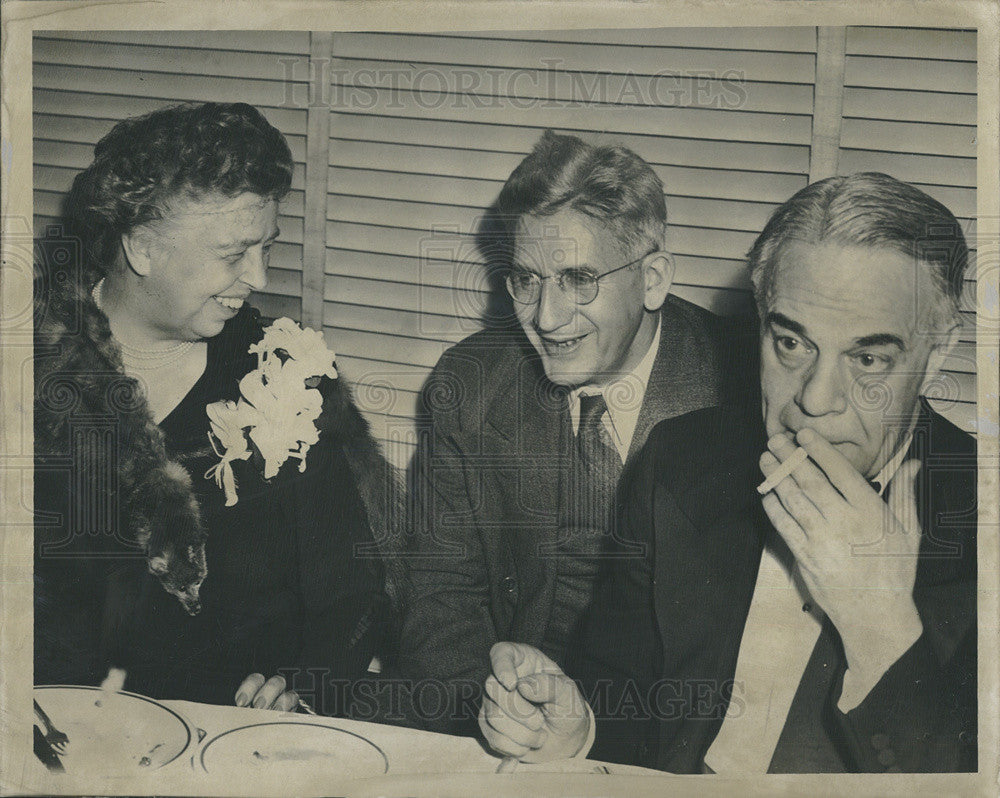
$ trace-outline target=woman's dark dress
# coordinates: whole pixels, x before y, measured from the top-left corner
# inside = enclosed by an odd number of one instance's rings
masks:
[[[209,343],[205,372],[180,403],[159,425],[166,438],[168,455],[189,471],[207,533],[206,556],[209,571],[201,590],[202,612],[191,617],[147,570],[144,558],[133,558],[108,576],[103,611],[99,668],[111,663],[127,669],[126,689],[159,698],[231,704],[242,680],[253,671],[269,676],[279,673],[322,713],[343,713],[343,694],[335,686],[363,676],[372,656],[378,652],[385,623],[385,606],[381,569],[377,557],[358,555],[372,536],[349,466],[331,434],[324,434],[308,454],[306,472],[298,472],[298,459],[291,458],[269,484],[262,479],[262,464],[253,460],[233,462],[238,488],[238,503],[226,508],[224,491],[204,475],[219,459],[209,445],[206,405],[219,400],[239,398],[238,380],[257,365],[246,349],[261,336],[255,312],[245,308]]]

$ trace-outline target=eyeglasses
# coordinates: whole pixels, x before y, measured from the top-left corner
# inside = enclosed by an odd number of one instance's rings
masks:
[[[539,301],[542,281],[554,279],[562,293],[571,297],[577,305],[587,305],[596,299],[599,289],[599,280],[610,275],[628,268],[642,261],[657,250],[653,249],[637,259],[611,270],[598,274],[582,269],[571,268],[560,271],[556,274],[543,277],[536,273],[526,269],[514,268],[507,274],[506,285],[509,293],[516,302],[524,304],[533,304]]]

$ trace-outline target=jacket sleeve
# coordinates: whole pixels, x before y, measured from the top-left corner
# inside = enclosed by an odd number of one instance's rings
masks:
[[[404,687],[411,692],[411,723],[444,733],[475,733],[482,687],[489,671],[489,651],[498,638],[491,609],[490,585],[484,546],[476,520],[481,496],[476,464],[476,412],[479,387],[452,355],[446,354],[431,376],[424,391],[425,418],[430,422],[412,465],[413,523],[414,536],[408,554],[409,598],[401,633],[399,671]]]
[[[924,533],[913,598],[924,626],[922,635],[885,673],[859,706],[844,714],[837,710],[841,679],[834,680],[828,711],[843,746],[848,766],[860,772],[957,772],[977,770],[977,623],[976,470],[975,445],[970,437],[933,415],[914,437],[922,436],[927,453],[922,470],[925,481],[916,483]],[[927,502],[919,501],[925,490],[929,492]]]
[[[942,661],[927,633],[923,634],[903,656],[893,664],[860,705],[845,714],[835,708],[840,679],[832,690],[830,711],[853,769],[859,772],[957,772],[976,770],[976,633],[973,625],[949,659]]]

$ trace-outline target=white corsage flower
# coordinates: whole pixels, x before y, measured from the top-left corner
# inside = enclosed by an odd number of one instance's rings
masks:
[[[327,347],[321,333],[310,329],[303,329],[290,319],[283,317],[267,328],[261,341],[248,349],[249,353],[258,355],[258,368],[245,375],[239,383],[241,397],[237,402],[221,401],[207,406],[211,429],[209,439],[221,461],[206,472],[206,478],[213,478],[225,490],[227,507],[237,503],[236,483],[231,464],[235,459],[246,460],[255,450],[264,461],[263,475],[265,479],[272,479],[290,457],[299,459],[299,471],[305,471],[308,449],[318,441],[319,433],[315,423],[322,411],[322,394],[309,384],[324,376],[336,379],[335,356]]]

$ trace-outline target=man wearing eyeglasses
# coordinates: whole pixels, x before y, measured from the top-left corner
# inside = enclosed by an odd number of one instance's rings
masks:
[[[675,263],[665,248],[666,211],[662,183],[649,165],[623,146],[592,146],[574,137],[546,133],[506,182],[484,228],[501,231],[487,255],[501,262],[518,324],[509,332],[481,331],[443,355],[424,391],[431,429],[415,463],[419,521],[411,565],[413,592],[402,632],[400,664],[405,676],[445,685],[415,693],[414,706],[427,728],[452,732],[473,730],[492,645],[501,639],[531,643],[559,663],[587,604],[604,553],[618,544],[609,523],[619,476],[656,422],[725,400],[726,385],[739,383],[726,363],[735,345],[717,316],[670,293]]]
[[[969,251],[960,224],[950,211],[923,191],[883,174],[861,173],[813,182],[777,209],[747,257],[760,319],[760,397],[740,406],[704,409],[657,425],[622,490],[621,538],[644,544],[645,556],[610,561],[563,672],[533,646],[503,643],[494,647],[481,724],[484,736],[498,753],[534,762],[578,755],[684,773],[721,774],[977,771],[977,443],[971,436],[940,416],[923,397],[947,392],[946,361],[964,332],[960,310]]]

